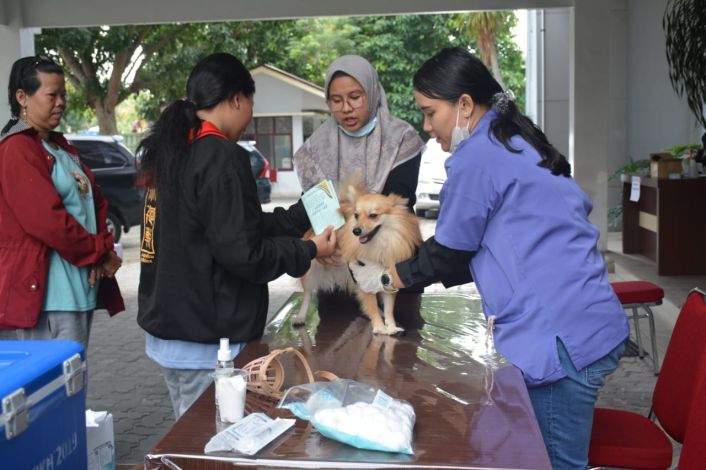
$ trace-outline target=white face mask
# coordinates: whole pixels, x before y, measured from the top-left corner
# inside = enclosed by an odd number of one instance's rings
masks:
[[[457,146],[471,134],[468,128],[470,124],[470,118],[467,123],[467,126],[463,128],[459,127],[460,111],[460,102],[457,112],[456,124],[452,131],[451,137],[450,148],[450,152],[454,152]]]

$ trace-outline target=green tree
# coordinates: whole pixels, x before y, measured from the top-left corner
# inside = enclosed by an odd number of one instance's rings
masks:
[[[447,15],[404,15],[402,16],[368,17],[351,18],[351,22],[359,28],[360,32],[357,37],[355,52],[367,58],[376,69],[387,94],[388,103],[392,114],[412,124],[418,131],[422,132],[423,119],[413,97],[412,77],[419,67],[442,48],[459,45],[459,41],[452,37],[453,30],[447,25]]]
[[[114,134],[118,132],[115,108],[128,97],[143,91],[149,91],[150,101],[140,100],[140,110],[153,119],[165,103],[183,95],[188,72],[198,60],[209,53],[217,51],[229,51],[244,60],[248,66],[274,59],[281,54],[281,44],[289,42],[294,31],[292,21],[268,22],[212,23],[197,24],[137,25],[110,27],[46,29],[38,36],[36,46],[41,53],[52,56],[62,64],[73,90],[69,90],[71,103],[77,116],[85,116],[86,109],[91,109],[95,114],[101,133]]]
[[[327,66],[340,55],[354,53],[366,57],[377,70],[387,93],[388,103],[393,114],[411,123],[421,132],[422,119],[413,98],[411,82],[413,74],[422,63],[443,47],[466,44],[472,47],[476,44],[461,34],[448,15],[403,15],[382,17],[344,17],[273,21],[258,21],[56,29],[46,29],[37,39],[37,50],[58,59],[65,69],[69,83],[70,110],[64,125],[74,131],[91,121],[90,116],[95,114],[101,133],[112,134],[119,131],[116,119],[116,107],[130,96],[134,97],[131,104],[144,117],[154,119],[166,103],[183,96],[189,71],[200,58],[212,52],[227,51],[239,57],[249,68],[268,63],[323,86]],[[510,30],[515,20],[511,13],[504,13],[502,26],[496,30],[498,59],[505,83],[515,91],[524,92],[524,68],[521,55],[512,42]]]
[[[54,56],[64,67],[68,81],[76,91],[76,95],[71,97],[72,105],[80,110],[84,103],[94,111],[102,134],[117,134],[117,126],[115,116],[115,107],[130,95],[148,87],[150,82],[158,78],[152,69],[148,66],[154,57],[179,56],[176,52],[186,33],[194,27],[188,24],[168,25],[82,28],[54,29],[45,30],[37,39],[37,48],[45,54]]]
[[[477,52],[483,62],[503,88],[512,90],[515,94],[518,107],[524,110],[525,102],[525,66],[522,52],[514,41],[512,35],[512,29],[517,23],[517,17],[513,11],[498,11],[496,12],[478,12],[452,15],[449,19],[449,25],[460,38],[472,51]]]
[[[297,24],[297,32],[290,37],[287,55],[272,59],[272,64],[320,85],[324,85],[326,68],[338,57],[343,54],[350,53],[356,49],[356,40],[361,30],[346,17],[302,19]]]
[[[497,40],[498,33],[501,29],[505,20],[506,14],[502,12],[476,12],[465,14],[456,15],[449,21],[452,25],[456,26],[461,35],[469,40],[474,41],[480,53],[480,58],[493,75],[500,85],[504,88],[504,85],[498,61]]]

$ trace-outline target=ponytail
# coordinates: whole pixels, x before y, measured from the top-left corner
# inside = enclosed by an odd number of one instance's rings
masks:
[[[152,128],[150,134],[138,145],[137,154],[141,156],[141,170],[143,174],[143,181],[157,189],[161,200],[174,202],[178,198],[179,179],[186,161],[189,155],[191,145],[189,137],[198,131],[202,121],[196,116],[196,105],[192,102],[185,100],[178,100],[168,105]]]
[[[14,115],[12,115],[6,124],[2,129],[0,132],[0,136],[5,134],[15,125],[19,122],[19,117]]]
[[[549,169],[553,175],[571,176],[571,166],[565,157],[549,143],[544,133],[526,116],[519,111],[510,92],[504,92],[482,61],[461,47],[443,49],[424,63],[414,75],[413,84],[415,90],[432,99],[440,99],[456,104],[463,94],[468,94],[476,104],[484,105],[497,111],[497,117],[493,119],[490,125],[492,136],[510,152],[520,153],[519,149],[514,148],[509,144],[512,137],[519,135],[537,151],[541,158],[538,166]]]
[[[508,94],[512,92],[502,92],[494,95],[492,104],[497,113],[497,117],[490,122],[490,131],[498,142],[502,143],[507,150],[514,153],[520,153],[520,150],[512,147],[509,142],[515,135],[519,135],[537,151],[542,159],[537,166],[549,169],[553,175],[571,177],[571,166],[566,158],[552,145],[548,141],[541,129],[537,126],[526,116],[520,112],[514,100]]]

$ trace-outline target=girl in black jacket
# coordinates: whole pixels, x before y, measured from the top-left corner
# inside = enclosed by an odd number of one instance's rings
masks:
[[[268,282],[285,273],[298,278],[309,269],[311,258],[332,256],[336,244],[335,233],[330,229],[308,242],[300,238],[309,227],[309,221],[300,202],[287,210],[279,208],[273,213],[262,213],[247,153],[236,143],[252,117],[254,82],[248,70],[231,54],[219,53],[208,56],[196,65],[187,82],[187,99],[174,102],[165,109],[149,135],[139,146],[147,188],[144,210],[144,226],[142,236],[138,323],[146,332],[146,353],[162,367],[177,418],[188,408],[210,383],[209,374],[215,366],[219,338],[228,337],[235,355],[249,341],[262,335],[268,309]]]

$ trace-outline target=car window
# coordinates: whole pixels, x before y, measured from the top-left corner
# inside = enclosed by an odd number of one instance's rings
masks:
[[[251,170],[255,179],[261,174],[265,167],[265,162],[264,157],[256,151],[250,151],[249,153]]]
[[[107,142],[97,141],[73,141],[72,144],[78,149],[81,159],[89,168],[94,169],[119,168],[127,165],[129,161],[127,157],[119,146]]]

